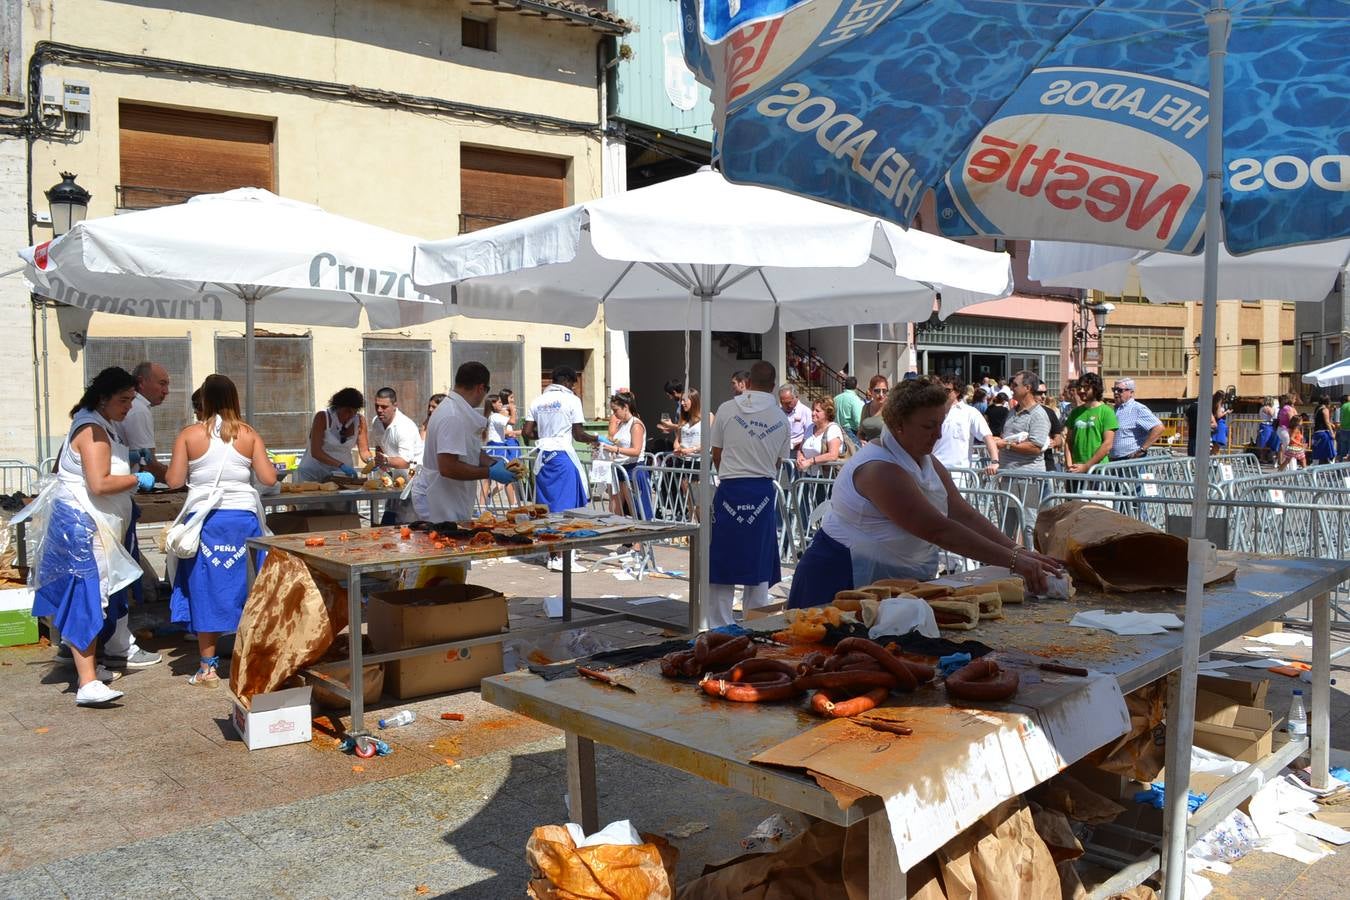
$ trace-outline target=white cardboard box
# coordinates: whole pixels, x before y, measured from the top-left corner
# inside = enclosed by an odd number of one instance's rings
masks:
[[[251,708],[243,707],[237,698],[233,698],[231,721],[249,750],[253,750],[309,742],[312,736],[311,699],[311,685],[256,695],[252,698]]]

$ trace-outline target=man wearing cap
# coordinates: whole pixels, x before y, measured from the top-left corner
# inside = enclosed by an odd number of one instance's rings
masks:
[[[1159,439],[1164,429],[1160,420],[1149,408],[1134,398],[1136,385],[1132,378],[1120,378],[1115,380],[1112,390],[1118,427],[1110,451],[1110,459],[1114,461],[1144,457],[1151,446]]]

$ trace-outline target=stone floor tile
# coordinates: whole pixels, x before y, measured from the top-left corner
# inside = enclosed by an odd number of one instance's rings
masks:
[[[0,875],[0,896],[12,900],[47,900],[61,895],[61,890],[55,880],[41,865],[19,871]]]

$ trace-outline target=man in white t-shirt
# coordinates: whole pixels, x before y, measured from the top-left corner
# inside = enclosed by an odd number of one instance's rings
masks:
[[[999,454],[996,440],[984,416],[964,402],[965,383],[955,376],[943,376],[941,381],[948,391],[948,396],[951,403],[943,423],[941,434],[931,453],[947,468],[969,468],[972,464],[972,451],[976,442],[984,443],[991,461],[997,461]]]
[[[581,401],[572,390],[578,377],[571,367],[560,366],[553,369],[550,384],[527,410],[523,430],[524,438],[537,442],[536,500],[554,512],[583,507],[588,503],[585,472],[573,447],[574,442],[590,444],[610,443],[609,439],[587,433],[583,427],[585,419]]]
[[[396,391],[389,387],[383,387],[376,392],[374,403],[375,415],[370,427],[370,440],[375,449],[375,464],[388,469],[392,476],[408,479],[410,466],[420,462],[423,451],[423,443],[417,424],[399,409]],[[413,521],[416,517],[409,501],[398,500],[386,503],[381,523],[387,525],[402,521]]]
[[[710,595],[705,602],[708,628],[732,624],[735,585],[743,585],[742,605],[745,610],[769,604],[769,588],[781,579],[777,540],[777,511],[775,481],[781,460],[788,454],[791,440],[790,421],[774,396],[775,368],[765,360],[752,364],[746,391],[719,406],[711,432],[711,454],[720,479],[713,501],[712,534],[709,563]]]
[[[506,467],[504,460],[484,453],[482,449],[482,435],[486,422],[480,411],[490,387],[490,373],[486,366],[478,362],[467,362],[458,367],[453,388],[433,413],[428,423],[420,478],[426,478],[425,507],[421,510],[430,521],[463,521],[472,517],[477,494],[477,482],[485,478],[508,484],[515,481],[515,477]]]
[[[163,480],[168,467],[155,458],[155,435],[152,408],[161,405],[169,393],[171,376],[163,366],[149,361],[138,363],[131,373],[137,379],[137,393],[133,400],[132,407],[123,420],[122,427],[124,442],[131,452],[132,471],[147,471],[152,473],[158,482]]]

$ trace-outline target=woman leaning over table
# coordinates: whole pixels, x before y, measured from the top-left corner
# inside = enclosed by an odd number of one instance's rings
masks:
[[[184,559],[168,555],[173,590],[170,603],[171,621],[188,623],[188,630],[196,633],[200,657],[199,668],[188,680],[188,685],[214,687],[219,683],[216,643],[219,635],[236,631],[247,597],[247,540],[265,534],[265,513],[252,479],[265,487],[276,483],[276,469],[268,457],[262,437],[242,420],[236,385],[226,376],[212,373],[201,386],[203,421],[184,428],[176,438],[165,481],[170,488],[189,487],[182,518],[203,516],[196,556]]]
[[[930,579],[936,576],[940,549],[991,565],[1006,566],[1025,579],[1031,591],[1044,591],[1047,577],[1063,570],[1052,558],[1018,546],[964,500],[943,465],[930,454],[940,436],[948,401],[947,388],[924,377],[903,382],[889,395],[882,413],[885,424],[880,440],[870,442],[850,458],[835,481],[828,513],[796,570],[789,599],[789,607],[807,607],[827,603],[837,593],[887,577]]]
[[[341,390],[333,395],[327,408],[316,413],[312,423],[305,453],[298,467],[297,480],[313,482],[328,481],[333,475],[343,475],[352,478],[356,475],[350,451],[355,448],[363,462],[372,460],[365,417],[360,414],[364,406],[364,397],[358,389],[348,387]]]
[[[110,637],[117,620],[127,612],[127,588],[141,577],[141,568],[133,553],[135,546],[132,493],[153,488],[154,478],[149,472],[131,474],[128,448],[121,442],[119,426],[136,397],[136,381],[128,371],[113,366],[98,373],[71,412],[72,424],[58,457],[55,482],[28,508],[45,520],[32,583],[36,585],[33,616],[50,617],[72,652],[77,674],[76,704],[84,706],[104,705],[124,696],[97,679],[96,644]]]

